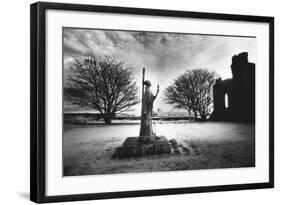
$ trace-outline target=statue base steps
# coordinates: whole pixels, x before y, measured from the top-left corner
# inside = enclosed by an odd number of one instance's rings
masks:
[[[155,140],[146,142],[141,142],[138,137],[128,137],[120,147],[116,148],[113,158],[124,158],[137,157],[141,157],[151,155],[166,154],[170,154],[173,152],[173,148],[172,144],[166,137],[162,136],[157,136],[156,135]]]

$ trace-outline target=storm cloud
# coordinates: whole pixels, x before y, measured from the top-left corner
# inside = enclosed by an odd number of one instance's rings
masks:
[[[172,83],[174,79],[188,69],[201,68],[205,68],[216,72],[224,79],[231,77],[231,72],[230,65],[232,56],[245,51],[249,53],[249,61],[256,62],[256,38],[241,37],[219,36],[165,33],[134,31],[120,31],[70,28],[63,28],[63,44],[64,66],[65,77],[67,76],[69,67],[73,65],[75,57],[91,54],[98,56],[102,56],[107,55],[112,56],[122,61],[131,68],[135,78],[140,86],[142,69],[145,66],[147,74],[145,78],[150,79],[153,85],[152,88],[155,88],[157,84],[160,84],[160,96],[165,87]],[[165,107],[168,109],[160,97],[154,106],[162,108]]]

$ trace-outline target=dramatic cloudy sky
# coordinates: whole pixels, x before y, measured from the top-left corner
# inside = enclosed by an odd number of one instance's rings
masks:
[[[169,111],[172,107],[164,103],[162,97],[164,88],[171,84],[176,77],[183,73],[186,69],[204,68],[215,71],[224,79],[232,77],[230,66],[232,56],[241,52],[245,51],[249,53],[249,61],[256,63],[256,38],[239,37],[178,34],[174,34],[146,32],[135,32],[85,29],[80,29],[64,28],[63,34],[64,68],[65,78],[65,82],[67,77],[69,68],[73,63],[75,57],[84,55],[88,53],[92,53],[98,56],[108,55],[113,56],[126,63],[128,66],[132,67],[132,72],[139,86],[141,86],[141,80],[142,68],[146,67],[146,78],[152,82],[152,90],[156,91],[157,84],[161,85],[159,96],[155,103],[155,109],[159,108]],[[139,110],[139,105],[134,109]]]

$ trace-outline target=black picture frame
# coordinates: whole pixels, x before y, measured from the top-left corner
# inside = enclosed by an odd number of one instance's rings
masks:
[[[137,8],[115,7],[91,5],[73,4],[55,3],[39,2],[31,5],[30,10],[30,199],[35,202],[40,203],[85,200],[91,200],[117,198],[178,194],[205,192],[240,190],[251,189],[270,188],[274,188],[274,17],[223,14],[165,10]],[[46,87],[45,74],[46,74],[45,61],[46,15],[47,9],[57,10],[78,11],[108,13],[116,13],[132,15],[145,15],[165,17],[172,17],[222,20],[237,21],[258,22],[267,23],[269,26],[269,75],[269,125],[269,181],[261,183],[235,184],[216,186],[193,187],[181,188],[176,188],[152,190],[145,190],[117,192],[97,193],[68,195],[52,196],[46,196],[46,160],[45,162],[46,154],[46,135],[45,121],[46,111],[46,100],[45,91]]]

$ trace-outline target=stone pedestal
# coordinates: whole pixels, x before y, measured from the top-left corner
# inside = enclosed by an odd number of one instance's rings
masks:
[[[138,137],[128,137],[120,147],[116,148],[113,158],[121,158],[140,157],[149,155],[162,154],[171,154],[172,150],[171,144],[167,139],[166,137],[162,136],[155,136],[155,140],[146,142],[141,142]]]

